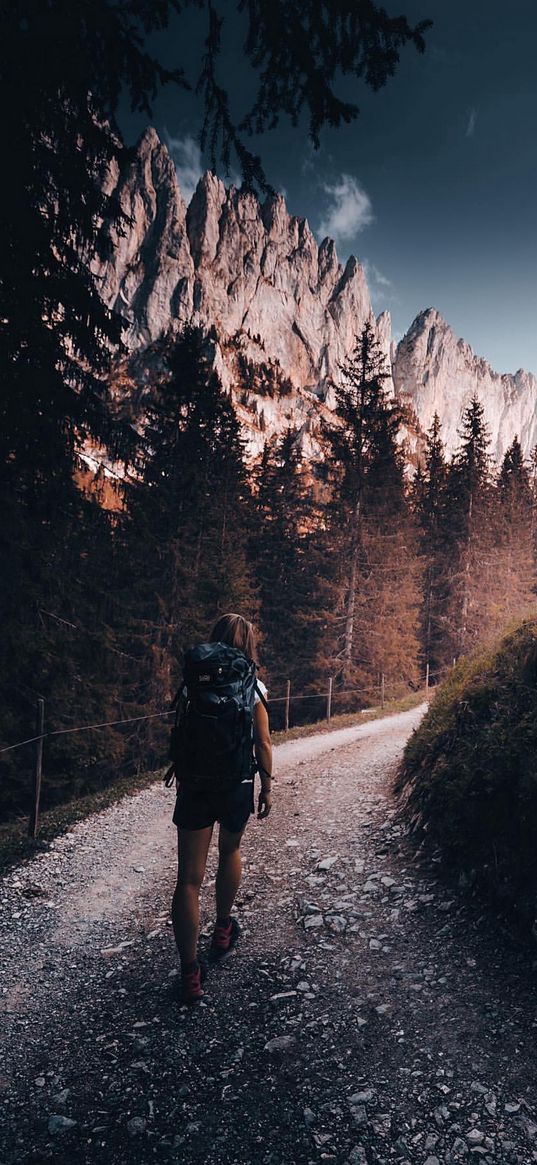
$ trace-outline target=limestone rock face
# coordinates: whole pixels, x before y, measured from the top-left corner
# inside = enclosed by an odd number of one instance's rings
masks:
[[[334,242],[326,237],[319,246],[306,220],[289,214],[284,199],[276,194],[261,203],[253,194],[225,186],[212,172],[202,176],[188,206],[181,195],[172,158],[154,129],[148,128],[133,149],[125,150],[121,164],[114,163],[106,176],[106,191],[115,192],[129,224],[107,223],[111,246],[108,261],[94,260],[91,267],[105,302],[119,311],[125,320],[124,337],[135,365],[140,355],[189,321],[210,335],[211,357],[225,388],[231,393],[252,453],[260,452],[266,438],[292,427],[300,430],[303,455],[315,456],[320,418],[335,405],[331,383],[338,379],[365,321],[371,321],[394,378],[386,383],[411,410],[405,440],[415,465],[435,411],[439,414],[448,456],[456,449],[462,413],[474,392],[482,400],[491,435],[493,456],[498,463],[517,433],[526,456],[537,442],[537,381],[529,372],[501,376],[457,336],[434,308],[421,313],[397,347],[391,340],[391,320],[386,311],[375,320],[363,267],[352,255],[343,267],[338,259]]]
[[[154,129],[149,128],[126,158],[121,170],[109,174],[106,187],[117,192],[123,210],[133,219],[122,236],[116,223],[109,226],[114,252],[109,262],[92,265],[106,303],[118,309],[126,317],[125,339],[131,350],[143,347],[188,321],[216,331],[223,341],[240,338],[243,356],[257,364],[272,359],[298,390],[307,389],[322,397],[328,384],[350,352],[366,319],[376,325],[363,268],[353,256],[344,267],[338,261],[333,240],[325,239],[319,247],[306,220],[289,214],[282,196],[269,197],[262,205],[254,194],[226,187],[213,173],[204,174],[187,208],[179,189],[173,161]],[[382,328],[384,350],[390,348],[386,320]]]
[[[141,137],[133,157],[121,170],[114,168],[107,177],[106,189],[108,193],[116,192],[122,211],[131,219],[130,225],[110,224],[108,228],[112,247],[111,258],[105,262],[93,261],[92,270],[104,301],[120,313],[126,320],[125,341],[132,348],[149,344],[171,318],[183,323],[191,319],[194,278],[194,264],[192,259],[186,225],[187,208],[177,183],[175,168],[168,152],[153,129],[149,128]]]
[[[397,348],[393,365],[395,392],[408,394],[423,430],[429,429],[436,410],[442,423],[442,437],[449,455],[459,444],[458,432],[463,411],[475,393],[484,406],[484,415],[490,431],[492,457],[499,463],[516,434],[519,438],[526,458],[537,442],[537,378],[521,369],[513,375],[496,373],[483,358],[476,356],[467,342],[458,338],[436,309],[430,308],[418,315]]]

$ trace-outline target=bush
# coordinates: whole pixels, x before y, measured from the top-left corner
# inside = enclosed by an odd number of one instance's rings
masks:
[[[407,744],[394,787],[414,841],[425,848],[438,847],[444,859],[463,876],[483,887],[525,926],[534,924],[537,888],[537,617],[512,626],[500,641],[460,661],[437,693],[428,711]]]

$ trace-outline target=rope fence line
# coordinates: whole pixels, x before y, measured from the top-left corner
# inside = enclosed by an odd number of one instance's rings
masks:
[[[93,730],[112,726],[116,726],[168,716],[174,714],[175,708],[167,711],[152,714],[113,721],[56,730],[40,734],[28,739],[9,746],[0,748],[0,754],[14,750],[27,744],[52,737]]]
[[[44,739],[116,726],[162,718],[175,714],[175,708],[146,715],[54,730],[38,734],[17,743],[0,748],[0,755],[27,745]],[[327,692],[325,688],[321,691],[296,695],[292,694],[268,698],[270,705],[288,701],[292,702],[311,699],[326,699]],[[357,694],[373,694],[379,690],[380,684],[369,688],[332,689],[332,698]],[[429,674],[429,680],[452,669],[447,668]]]
[[[30,820],[29,833],[34,839],[38,833],[39,803],[42,771],[43,745],[45,740],[73,734],[166,718],[175,714],[175,708],[143,715],[96,723],[44,731],[44,698],[39,696],[37,704],[37,733],[31,737],[19,742],[0,748],[0,756],[31,744],[36,744],[36,762],[34,778],[34,800]],[[328,687],[319,692],[291,694],[291,682],[288,678],[286,694],[269,699],[271,705],[284,703],[284,731],[289,731],[290,707],[292,702],[308,700],[324,700],[326,704],[325,720],[329,723],[332,715],[332,702],[334,698],[359,694],[380,693],[381,707],[385,707],[385,675],[381,672],[380,683],[371,687],[338,689],[333,687],[333,677],[328,677]],[[429,688],[429,681],[435,677],[443,675],[450,671],[450,666],[431,673],[427,664],[426,674],[422,681],[426,693]]]

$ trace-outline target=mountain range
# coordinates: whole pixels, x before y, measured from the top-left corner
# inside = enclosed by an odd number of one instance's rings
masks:
[[[332,382],[336,380],[366,319],[373,325],[390,371],[392,391],[410,407],[409,451],[416,450],[437,411],[448,455],[456,449],[462,411],[475,392],[483,403],[491,440],[491,454],[499,462],[516,433],[527,457],[537,442],[537,379],[531,373],[499,374],[456,335],[434,307],[420,312],[399,344],[392,343],[389,312],[374,316],[364,266],[352,255],[343,266],[338,259],[334,242],[327,238],[318,244],[306,220],[289,214],[282,195],[268,196],[262,203],[253,193],[227,186],[210,171],[202,175],[188,206],[181,192],[171,154],[154,129],[149,127],[132,149],[125,148],[105,177],[106,190],[115,192],[129,225],[111,221],[104,225],[112,243],[107,261],[92,260],[92,270],[104,301],[125,318],[124,339],[130,354],[122,373],[123,386],[135,388],[146,375],[164,339],[190,322],[207,332],[213,362],[245,428],[251,453],[259,452],[266,438],[291,426],[300,430],[305,456],[314,449],[320,417],[333,406]]]

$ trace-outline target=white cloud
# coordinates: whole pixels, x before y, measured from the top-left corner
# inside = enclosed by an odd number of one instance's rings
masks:
[[[316,157],[317,151],[315,151],[313,146],[308,142],[305,153],[302,160],[301,167],[301,172],[305,175],[307,175],[314,171],[316,167]]]
[[[374,218],[371,202],[365,190],[353,176],[343,173],[337,181],[321,183],[324,193],[330,197],[317,233],[320,238],[328,236],[339,242],[351,239],[371,223]]]
[[[468,117],[465,134],[465,137],[469,138],[473,136],[475,129],[477,117],[477,110],[473,107],[468,110]]]
[[[203,167],[200,147],[194,138],[188,134],[183,137],[172,136],[165,129],[166,142],[175,166],[180,189],[186,202],[190,201],[199,180],[203,173]]]
[[[372,303],[375,308],[386,306],[386,302],[393,302],[397,297],[392,281],[388,278],[371,262],[367,259],[363,259],[363,264]]]

